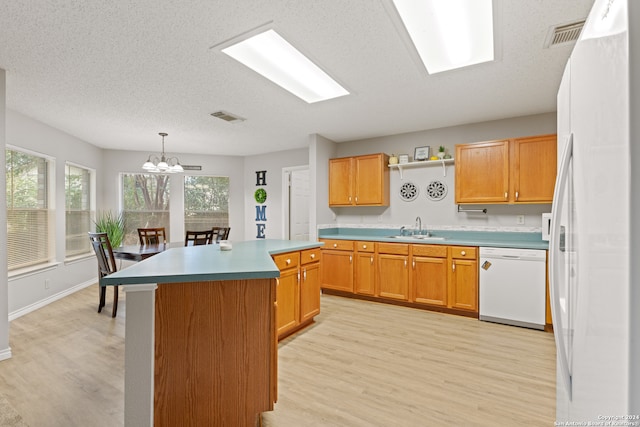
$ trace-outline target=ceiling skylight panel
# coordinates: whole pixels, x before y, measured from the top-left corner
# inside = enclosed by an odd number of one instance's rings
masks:
[[[494,60],[494,50],[493,7],[492,0],[392,0],[406,30],[427,70],[431,74]]]
[[[313,103],[346,95],[350,93],[340,85],[321,69],[272,29],[270,29],[225,48],[221,51],[267,78],[307,102]]]

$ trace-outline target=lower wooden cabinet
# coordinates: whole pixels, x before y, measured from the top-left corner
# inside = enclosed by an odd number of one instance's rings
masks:
[[[330,289],[353,293],[354,291],[354,264],[353,260],[354,252],[354,245],[353,241],[339,240],[322,240],[325,244],[322,250],[321,285],[322,289]]]
[[[379,294],[380,297],[406,301],[409,300],[409,244],[384,243],[378,243],[378,272]]]
[[[329,292],[333,290],[382,301],[396,301],[401,304],[473,316],[478,314],[478,247],[360,241],[332,240],[327,239],[322,250],[323,257],[321,287]]]
[[[292,333],[311,323],[313,319],[320,311],[320,284],[321,252],[319,248],[275,255],[273,258],[280,271],[280,277],[277,281],[276,292],[276,304],[277,334],[279,339]]]
[[[447,307],[448,283],[447,269],[448,263],[447,256],[448,250],[447,246],[427,245],[413,245],[412,264],[412,273],[413,301],[417,303],[443,307]]]
[[[449,302],[448,307],[456,309],[466,310],[478,312],[478,271],[477,248],[473,247],[451,247],[450,261],[449,290]]]
[[[375,286],[376,282],[376,262],[377,256],[375,252],[375,243],[367,241],[363,242],[359,241],[355,243],[356,250],[354,254],[355,261],[354,292],[357,294],[367,295],[372,296],[376,294],[376,290]]]

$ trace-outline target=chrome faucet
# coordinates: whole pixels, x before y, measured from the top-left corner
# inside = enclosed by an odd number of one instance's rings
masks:
[[[400,236],[403,236],[404,234],[405,226],[401,226],[400,231]]]
[[[422,221],[420,216],[417,216],[416,219],[416,230],[414,230],[414,234],[422,234]]]

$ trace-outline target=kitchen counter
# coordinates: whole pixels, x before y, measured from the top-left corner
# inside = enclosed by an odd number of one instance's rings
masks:
[[[218,244],[172,248],[103,278],[99,280],[102,285],[111,285],[161,283],[172,283],[202,281],[211,281],[262,278],[277,278],[281,274],[270,256],[276,254],[314,248],[322,246],[322,242],[280,240],[274,239],[265,239],[252,241],[232,242],[232,250],[222,252]]]
[[[530,249],[548,249],[548,242],[543,240],[541,233],[527,232],[444,230],[429,230],[431,236],[443,238],[445,240],[424,239],[408,236],[399,236],[400,228],[361,228],[338,227],[318,229],[318,239],[331,239],[405,243],[422,244],[496,247]],[[404,231],[410,233],[411,228]]]
[[[254,425],[261,412],[272,410],[277,397],[277,358],[276,279],[281,275],[270,255],[321,247],[322,242],[275,240],[233,242],[231,250],[221,251],[219,244],[172,248],[101,279],[101,285],[123,285],[126,294],[125,349],[125,426],[150,427],[161,425]]]

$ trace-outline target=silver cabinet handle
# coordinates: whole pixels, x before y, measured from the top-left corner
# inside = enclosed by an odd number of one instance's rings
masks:
[[[367,245],[365,244],[361,247],[363,247],[363,249],[367,249]]]
[[[352,263],[352,255],[349,256],[350,264]]]
[[[464,251],[461,251],[461,256],[466,256],[466,251],[462,250]]]
[[[504,198],[507,199],[508,197],[508,192],[505,192],[504,194]]]
[[[518,200],[519,193],[517,190],[515,193],[515,199]]]
[[[315,257],[315,254],[311,254],[310,257],[312,259],[316,258]]]
[[[406,269],[407,265],[407,258],[405,258],[404,261],[404,266]]]
[[[307,280],[307,276],[306,267],[303,271],[303,280],[305,281]]]
[[[335,248],[337,248],[338,244],[337,246],[337,243],[334,243],[333,246]]]
[[[291,260],[289,259],[288,260],[287,258],[286,263],[288,266],[291,262]]]
[[[455,262],[454,260],[452,263],[452,271],[456,272],[455,271],[456,267]]]

